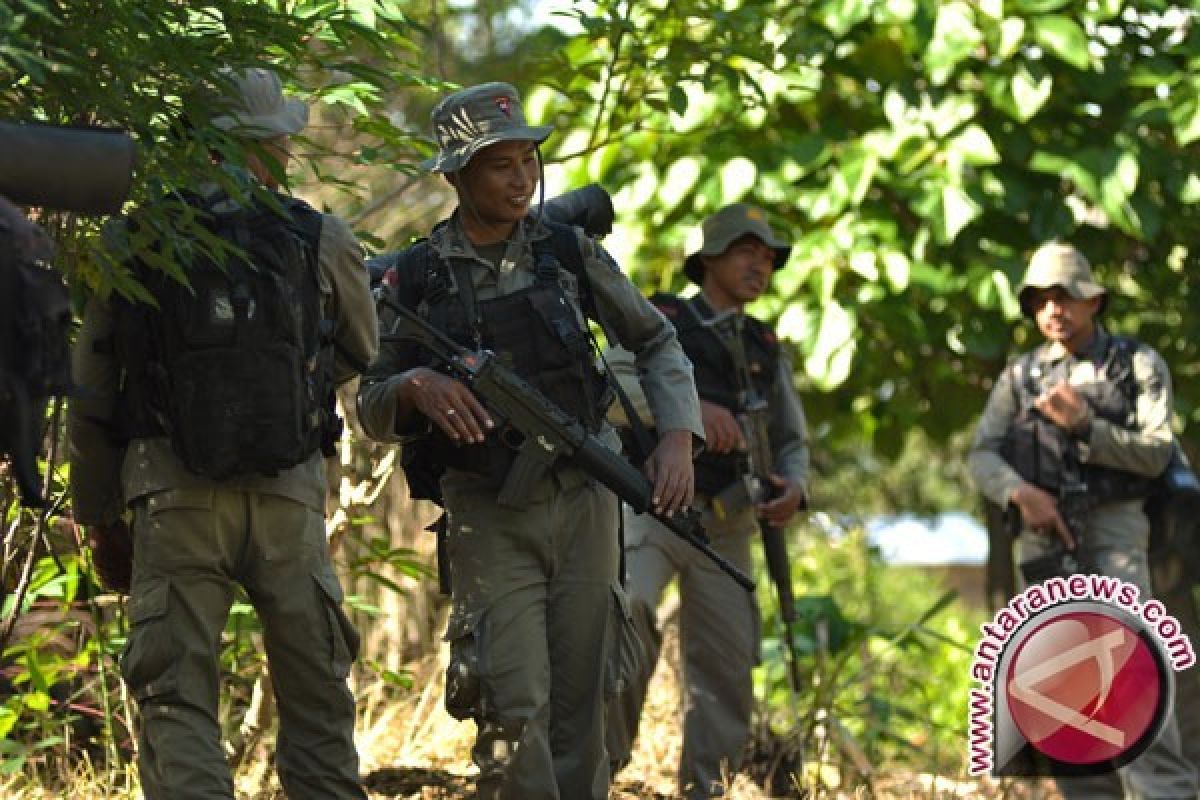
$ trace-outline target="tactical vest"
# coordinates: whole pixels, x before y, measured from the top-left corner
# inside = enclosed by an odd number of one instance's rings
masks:
[[[560,266],[577,275],[583,275],[584,263],[574,228],[543,222],[552,235],[533,244],[535,278],[531,287],[483,301],[475,301],[468,267],[456,268],[438,256],[426,239],[397,254],[382,283],[390,301],[410,307],[465,348],[491,350],[497,358],[563,410],[580,420],[590,432],[600,431],[612,395],[604,376],[597,368],[590,336],[579,323],[574,305],[561,285]],[[514,442],[506,442],[503,430],[489,433],[482,444],[457,445],[435,426],[431,434],[405,447],[402,462],[412,495],[440,501],[439,480],[446,467],[489,477],[499,489],[515,456]],[[438,368],[429,355],[414,349],[402,361]],[[589,295],[583,295],[585,309]]]
[[[300,200],[277,195],[283,213],[258,200],[242,205],[189,196],[184,199],[200,211],[203,228],[236,248],[222,258],[190,241],[175,245],[177,252],[191,253],[181,265],[190,287],[138,261],[133,269],[159,306],[121,301],[114,302],[114,354],[123,371],[117,416],[122,440],[165,435],[189,472],[215,480],[250,474],[272,475],[306,460],[319,449],[330,455],[341,431],[334,392],[331,324],[323,318],[318,269],[321,215]]]
[[[1012,393],[1018,412],[1007,432],[1000,453],[1024,480],[1055,494],[1066,479],[1081,481],[1086,485],[1088,494],[1105,502],[1147,497],[1151,493],[1154,479],[1109,467],[1080,462],[1075,454],[1075,446],[1069,434],[1042,416],[1032,405],[1037,397],[1056,382],[1055,376],[1044,374],[1032,351],[1023,355],[1012,367]],[[1132,362],[1138,343],[1131,338],[1111,336],[1094,383],[1076,388],[1097,417],[1125,429],[1135,426],[1137,388]]]
[[[742,409],[734,357],[710,325],[705,325],[694,301],[667,294],[656,294],[650,300],[674,325],[680,344],[693,365],[695,383],[700,398],[722,406],[736,413]],[[780,346],[773,330],[764,323],[750,316],[744,316],[743,341],[751,380],[760,396],[770,397],[778,375]],[[695,484],[697,494],[716,495],[739,478],[746,469],[745,458],[737,453],[718,454],[705,451],[695,460]]]

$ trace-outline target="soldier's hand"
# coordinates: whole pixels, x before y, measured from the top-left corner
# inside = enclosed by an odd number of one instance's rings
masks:
[[[647,458],[643,466],[643,471],[654,486],[652,502],[655,512],[669,516],[673,513],[687,508],[694,499],[694,474],[692,462],[692,432],[685,430],[672,430],[664,433],[653,451]]]
[[[109,524],[88,526],[88,544],[92,554],[92,560],[101,583],[108,588],[122,594],[126,594],[130,591],[133,557],[133,538],[128,526],[122,519]]]
[[[1068,383],[1060,383],[1045,392],[1036,399],[1034,404],[1036,409],[1057,426],[1069,431],[1080,430],[1089,419],[1089,408],[1085,399]]]
[[[406,400],[435,424],[456,443],[482,443],[487,432],[495,426],[490,415],[468,387],[460,381],[428,368],[419,368],[409,372],[400,388]]]
[[[1074,538],[1058,510],[1055,498],[1047,492],[1029,483],[1024,483],[1014,490],[1009,500],[1020,510],[1024,525],[1035,533],[1046,536],[1058,535],[1067,549],[1073,550],[1075,546]]]
[[[719,454],[728,453],[736,449],[745,449],[745,443],[740,426],[729,409],[708,401],[700,400],[702,424],[704,429],[707,450]]]
[[[806,507],[806,497],[802,486],[797,482],[793,482],[778,474],[771,474],[768,478],[778,493],[774,498],[756,506],[756,515],[772,527],[784,528],[798,510]]]

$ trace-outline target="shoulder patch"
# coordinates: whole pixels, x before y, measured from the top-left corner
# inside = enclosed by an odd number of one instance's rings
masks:
[[[679,310],[677,306],[671,305],[667,305],[660,303],[654,303],[656,308],[667,317],[674,318],[678,316]]]
[[[382,281],[385,286],[394,287],[399,284],[399,275],[395,266],[392,266],[385,271]]]

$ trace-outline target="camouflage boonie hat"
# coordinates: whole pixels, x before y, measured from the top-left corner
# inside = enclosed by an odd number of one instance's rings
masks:
[[[1060,242],[1050,242],[1039,247],[1031,257],[1025,276],[1018,288],[1018,297],[1023,314],[1031,318],[1035,317],[1031,301],[1034,290],[1060,286],[1073,298],[1081,300],[1101,297],[1102,301],[1097,313],[1102,312],[1107,304],[1107,291],[1095,281],[1088,260],[1076,247]]]
[[[541,144],[554,129],[550,126],[531,126],[527,123],[517,89],[507,83],[491,82],[461,90],[448,96],[438,103],[431,115],[433,133],[440,150],[435,156],[421,163],[420,167],[439,173],[451,173],[462,169],[479,150],[496,143],[506,141],[530,141]]]
[[[700,250],[687,256],[684,262],[684,274],[697,285],[703,282],[704,266],[701,256],[713,256],[723,254],[734,241],[745,235],[754,235],[776,252],[772,270],[777,270],[785,264],[791,252],[790,243],[777,239],[768,222],[763,210],[745,203],[735,203],[720,210],[706,218],[702,224],[703,241]]]

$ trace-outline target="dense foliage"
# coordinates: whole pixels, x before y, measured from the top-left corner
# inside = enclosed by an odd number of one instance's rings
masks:
[[[798,345],[809,415],[830,432],[830,448],[869,438],[887,459],[900,452],[914,426],[940,442],[969,425],[979,412],[990,381],[1009,353],[1019,315],[1013,292],[1031,248],[1056,236],[1074,241],[1091,259],[1114,294],[1112,326],[1143,337],[1164,352],[1174,369],[1183,418],[1190,421],[1196,401],[1196,278],[1200,188],[1200,25],[1191,6],[1166,1],[966,0],[874,0],[637,2],[602,0],[572,14],[583,31],[556,46],[536,95],[538,111],[566,129],[554,147],[575,180],[596,179],[618,190],[622,220],[634,237],[627,263],[646,287],[680,287],[688,232],[707,212],[747,196],[768,206],[796,239],[796,254],[760,307]],[[1029,335],[1021,328],[1016,344],[1028,347]]]

